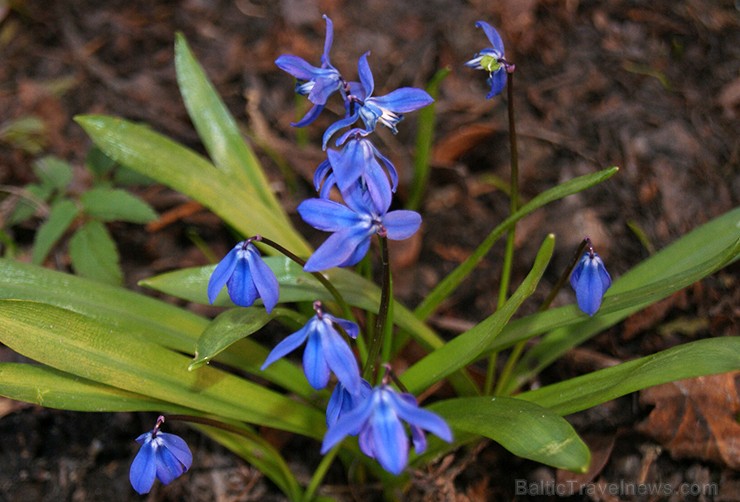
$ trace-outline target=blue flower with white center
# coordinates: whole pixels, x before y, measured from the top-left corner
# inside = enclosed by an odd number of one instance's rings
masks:
[[[570,281],[571,285],[575,291],[578,305],[580,310],[592,317],[599,309],[604,295],[611,285],[612,280],[602,260],[596,252],[595,253],[589,242],[589,249],[585,252],[577,265],[571,274]]]
[[[344,144],[342,150],[328,149],[328,160],[321,164],[315,172],[314,181],[317,192],[321,186],[320,195],[323,199],[328,197],[331,186],[336,185],[342,193],[349,191],[358,181],[367,191],[376,208],[380,209],[389,207],[392,197],[392,193],[396,191],[398,180],[397,172],[390,160],[380,153],[370,140],[365,137],[370,133],[362,129],[356,128],[350,130],[341,137],[337,144]]]
[[[150,491],[156,478],[166,485],[181,475],[189,469],[192,463],[192,454],[184,440],[177,435],[160,432],[159,430],[165,418],[160,415],[153,430],[139,436],[136,440],[141,447],[130,467],[130,482],[135,491],[143,495]]]
[[[332,427],[341,417],[354,409],[370,395],[372,388],[366,380],[362,379],[359,393],[354,395],[347,390],[341,382],[338,382],[333,391],[328,402],[326,412],[326,422],[328,428]],[[356,435],[359,433],[359,429],[351,435]]]
[[[323,148],[325,149],[331,136],[341,128],[352,126],[360,117],[365,125],[365,131],[373,132],[378,122],[387,127],[395,134],[397,133],[397,123],[403,119],[403,113],[414,111],[430,104],[435,100],[425,91],[421,89],[407,87],[398,89],[382,97],[371,97],[374,90],[374,79],[367,60],[369,52],[360,57],[358,64],[359,84],[353,82],[348,85],[350,92],[346,99],[348,112],[347,116],[331,125],[326,131],[323,137]]]
[[[310,257],[304,267],[304,271],[315,272],[339,266],[350,266],[359,262],[365,255],[369,249],[371,238],[375,233],[393,240],[403,240],[413,235],[418,229],[421,223],[421,217],[417,212],[406,210],[388,211],[390,200],[378,209],[371,199],[369,194],[358,182],[347,191],[342,194],[347,205],[324,199],[309,199],[302,202],[297,209],[303,220],[316,229],[333,233]]]
[[[268,313],[272,311],[278,301],[279,291],[278,281],[274,273],[263,260],[253,241],[259,241],[260,237],[256,236],[239,243],[229,252],[215,268],[210,278],[207,291],[209,302],[213,304],[222,288],[226,285],[230,298],[235,305],[246,307],[251,306],[257,299],[261,298]]]
[[[313,122],[322,111],[329,97],[335,92],[344,88],[344,82],[338,70],[331,65],[329,54],[333,41],[333,24],[330,18],[324,14],[326,25],[326,33],[324,51],[321,57],[321,67],[316,67],[310,64],[300,57],[292,55],[280,55],[275,62],[276,66],[297,78],[296,90],[298,94],[305,95],[309,100],[314,105],[300,121],[291,125],[298,127],[303,127]]]
[[[426,448],[426,439],[423,431],[429,431],[449,443],[453,439],[451,430],[443,419],[430,411],[419,408],[414,397],[406,393],[400,394],[385,384],[373,389],[370,395],[349,412],[342,414],[336,423],[328,429],[323,441],[321,451],[323,455],[348,435],[359,434],[360,449],[368,456],[376,459],[385,470],[398,476],[404,470],[408,461],[409,441],[402,420],[409,424],[415,451],[421,454]]]
[[[313,306],[316,313],[303,328],[282,340],[270,353],[261,368],[263,370],[277,360],[288,354],[306,342],[306,346],[303,356],[303,364],[304,372],[309,383],[312,387],[318,390],[325,388],[329,382],[330,372],[334,373],[339,381],[350,393],[355,394],[360,392],[361,380],[358,365],[354,355],[344,339],[335,326],[339,326],[352,338],[356,338],[359,332],[359,327],[353,322],[333,316],[323,311],[321,302],[316,301]]]
[[[506,61],[504,54],[504,47],[502,39],[496,30],[489,24],[483,21],[478,21],[475,26],[483,29],[492,47],[483,49],[464,65],[471,68],[488,71],[489,75],[487,81],[491,89],[485,98],[489,99],[501,93],[506,84],[506,73],[514,70],[514,65]]]

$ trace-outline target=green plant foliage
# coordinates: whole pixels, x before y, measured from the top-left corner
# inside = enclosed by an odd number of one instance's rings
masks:
[[[122,221],[134,223],[147,223],[156,219],[157,214],[146,202],[124,190],[99,187],[89,190],[81,195],[80,200],[87,215],[104,222],[113,221]]]
[[[429,409],[442,415],[455,430],[484,436],[495,441],[517,456],[543,463],[558,468],[579,472],[587,472],[590,461],[590,452],[571,425],[558,414],[544,407],[520,399],[488,396],[460,398],[442,401],[431,405]]]
[[[66,199],[62,199],[51,206],[47,220],[40,226],[36,234],[32,254],[32,263],[39,264],[43,263],[51,250],[58,241],[70,227],[79,213],[79,209],[73,201]]]
[[[122,272],[120,268],[118,252],[114,242],[105,226],[99,221],[91,220],[80,227],[71,238],[69,244],[69,252],[75,272],[81,276],[112,284],[121,284],[123,279]]]

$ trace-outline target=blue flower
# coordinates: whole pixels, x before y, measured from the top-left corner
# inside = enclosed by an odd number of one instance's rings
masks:
[[[372,388],[366,380],[362,379],[361,382],[359,393],[354,395],[347,390],[341,382],[338,382],[333,391],[328,402],[326,412],[326,422],[328,428],[332,427],[341,417],[356,408],[358,404],[364,401],[372,392]],[[359,428],[353,435],[359,433]]]
[[[406,210],[398,210],[387,212],[390,200],[382,208],[377,208],[366,191],[359,184],[355,185],[342,194],[347,205],[324,199],[309,199],[302,202],[297,209],[304,221],[320,230],[334,233],[311,255],[304,267],[305,271],[312,272],[324,270],[338,266],[350,266],[359,262],[365,255],[369,249],[371,238],[374,234],[379,234],[393,240],[403,240],[414,234],[421,224],[421,217],[417,212]]]
[[[274,63],[281,69],[297,78],[296,92],[307,97],[314,105],[300,121],[291,125],[298,127],[303,127],[313,122],[321,112],[331,94],[343,88],[344,82],[338,70],[331,65],[329,54],[333,40],[333,24],[329,17],[324,15],[326,23],[326,33],[324,51],[321,57],[321,67],[316,67],[310,64],[300,57],[292,55],[280,55]]]
[[[345,319],[337,318],[323,311],[320,302],[314,302],[314,309],[316,313],[303,328],[282,340],[270,353],[261,368],[263,370],[276,361],[294,350],[307,341],[303,356],[304,372],[308,381],[312,387],[318,390],[326,387],[329,381],[330,371],[334,373],[341,384],[353,394],[357,394],[360,390],[361,380],[357,363],[354,355],[342,336],[337,330],[335,325],[339,326],[352,338],[356,338],[359,332],[359,327],[354,323]]]
[[[483,21],[478,21],[475,26],[483,29],[492,46],[482,50],[474,56],[475,57],[464,64],[474,69],[484,70],[490,73],[487,82],[492,88],[485,98],[489,99],[501,93],[506,84],[506,73],[514,70],[514,65],[507,62],[504,55],[504,47],[502,39],[496,30],[489,24]]]
[[[251,306],[257,298],[261,298],[268,313],[274,308],[278,301],[279,287],[276,276],[263,260],[259,252],[251,241],[260,240],[258,236],[238,243],[222,260],[215,268],[210,278],[207,291],[209,301],[212,305],[225,284],[232,302],[236,305],[246,307]]]
[[[452,442],[452,432],[444,420],[432,412],[419,408],[414,397],[408,393],[399,394],[386,384],[373,389],[369,396],[352,410],[342,415],[336,423],[328,429],[323,441],[321,452],[324,454],[348,435],[359,433],[359,445],[363,453],[377,460],[384,469],[396,475],[400,474],[407,465],[409,445],[408,435],[403,425],[402,420],[409,424],[414,447],[418,454],[426,450],[426,439],[423,430],[431,432],[448,442]]]
[[[398,182],[397,172],[390,160],[380,153],[370,140],[365,138],[369,133],[359,128],[350,130],[341,137],[337,144],[345,144],[342,150],[328,149],[328,160],[320,164],[314,175],[314,181],[317,192],[321,186],[320,195],[323,199],[328,197],[331,186],[336,185],[343,194],[348,191],[359,181],[367,191],[376,208],[381,209],[390,205],[392,194],[396,190]],[[392,185],[388,180],[390,174]]]
[[[192,454],[184,440],[176,435],[160,432],[159,429],[165,418],[160,415],[153,430],[139,436],[136,440],[141,447],[130,467],[130,482],[135,491],[143,495],[150,491],[156,476],[164,485],[168,484],[188,470],[192,463]]]
[[[591,248],[586,251],[573,271],[570,278],[571,285],[575,291],[578,305],[580,310],[592,317],[599,309],[604,295],[611,285],[611,278],[602,260],[597,253]]]
[[[434,100],[427,92],[421,89],[407,87],[398,89],[382,97],[371,97],[374,90],[374,79],[367,60],[368,52],[359,58],[358,69],[360,84],[353,82],[349,84],[350,92],[346,99],[348,111],[347,116],[331,125],[323,135],[323,148],[326,149],[326,145],[333,134],[340,129],[353,125],[360,118],[364,121],[366,131],[373,132],[378,122],[387,127],[395,134],[397,133],[397,123],[403,119],[403,113],[410,112],[431,104]]]

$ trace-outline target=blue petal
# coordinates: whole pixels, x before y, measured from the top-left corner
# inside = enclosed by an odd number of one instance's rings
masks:
[[[159,432],[157,436],[161,438],[165,444],[166,447],[183,466],[185,471],[191,467],[192,463],[192,454],[186,442],[180,437],[176,435],[167,433]]]
[[[341,85],[338,73],[334,70],[322,70],[323,74],[314,79],[314,84],[307,97],[312,103],[319,105],[325,105],[329,97],[340,88]]]
[[[325,270],[336,266],[349,265],[347,261],[355,256],[357,249],[366,242],[369,244],[369,240],[373,230],[360,227],[356,227],[332,234],[311,256],[304,267],[304,270],[308,272],[315,272]]]
[[[374,154],[382,161],[385,166],[387,171],[390,176],[392,185],[391,188],[392,192],[396,191],[398,183],[398,175],[394,165],[392,163],[388,158],[381,154],[379,150],[373,145]]]
[[[452,442],[452,434],[451,430],[447,424],[441,417],[430,411],[419,408],[414,397],[408,394],[400,395],[393,392],[390,397],[396,412],[400,418],[412,425],[428,431],[436,435],[445,441]]]
[[[367,456],[374,459],[376,458],[375,448],[375,444],[374,444],[372,427],[368,425],[361,429],[358,439],[359,446],[362,452]]]
[[[304,373],[309,383],[314,389],[319,390],[323,389],[327,386],[330,376],[330,368],[324,354],[324,349],[320,335],[315,331],[309,334],[303,357],[303,365]]]
[[[325,181],[332,168],[331,164],[327,158],[326,160],[322,161],[316,169],[313,178],[315,190],[319,191],[321,186]]]
[[[331,324],[331,320],[327,319],[326,322],[319,325],[318,330],[320,337],[320,343],[322,352],[327,364],[336,377],[351,394],[357,394],[360,390],[360,375],[359,368],[354,355],[345,341],[333,327]]]
[[[487,80],[491,88],[490,92],[486,95],[486,99],[490,99],[495,96],[502,92],[507,82],[507,73],[505,69],[501,68],[494,72]]]
[[[504,54],[504,45],[502,40],[496,29],[488,23],[484,21],[477,21],[475,24],[476,27],[483,29],[486,36],[491,43],[493,48],[497,51],[502,55]]]
[[[209,280],[207,291],[209,303],[213,304],[222,288],[227,282],[232,275],[235,269],[237,260],[237,253],[243,243],[239,243],[221,260],[214,270]]]
[[[302,119],[297,122],[291,122],[291,126],[296,127],[304,127],[312,123],[320,114],[323,110],[325,106],[320,104],[314,104],[310,110],[306,113]]]
[[[383,225],[387,231],[387,237],[391,240],[402,240],[410,237],[417,231],[421,223],[421,216],[416,212],[408,210],[397,210],[387,213],[383,218]]]
[[[341,416],[334,426],[329,428],[323,439],[321,453],[324,454],[348,435],[355,434],[367,421],[373,411],[374,403],[374,395],[375,391],[358,403],[356,408]]]
[[[372,429],[372,437],[376,458],[383,468],[397,476],[403,471],[407,463],[409,445],[408,438],[401,422],[397,416],[391,403],[386,399],[381,399],[370,419],[370,425]],[[382,390],[386,398],[394,391]]]
[[[324,47],[323,53],[321,58],[322,66],[326,67],[331,65],[330,61],[329,54],[333,41],[333,24],[331,20],[326,14],[322,16],[326,23],[326,31]]]
[[[279,296],[279,285],[276,277],[274,273],[262,259],[259,253],[253,245],[250,245],[247,251],[246,257],[254,284],[259,294],[263,301],[266,311],[270,313],[277,303]]]
[[[269,354],[260,369],[264,371],[269,366],[277,360],[292,352],[303,344],[308,336],[314,329],[315,316],[306,325],[296,332],[288,336],[275,346]]]
[[[328,149],[327,154],[340,190],[344,190],[359,179],[362,175],[367,164],[367,160],[364,149],[358,140],[350,140],[341,151]]]
[[[253,280],[248,261],[244,258],[240,257],[237,261],[234,272],[227,282],[227,288],[231,299],[234,304],[238,306],[247,307],[253,305],[259,295],[258,291]]]
[[[416,88],[405,87],[396,90],[382,97],[371,98],[371,102],[383,109],[387,109],[397,113],[405,113],[410,112],[431,104],[434,100],[426,91]]]
[[[297,210],[304,221],[315,228],[319,230],[330,232],[335,232],[356,226],[361,222],[361,218],[351,209],[346,206],[330,200],[313,198],[305,200],[298,206]]]
[[[279,68],[300,80],[304,80],[308,81],[313,80],[320,74],[321,69],[310,64],[301,58],[293,55],[281,55],[276,59],[275,63]]]
[[[341,415],[351,409],[351,405],[352,397],[344,388],[340,381],[334,388],[327,404],[326,413],[326,422],[327,428],[331,428],[338,420]]]
[[[351,321],[335,317],[329,314],[324,314],[324,316],[331,320],[334,323],[340,326],[347,334],[350,338],[356,339],[359,333],[359,326],[355,323]]]
[[[370,238],[367,238],[358,245],[350,256],[345,260],[336,266],[343,267],[347,267],[355,265],[361,261],[364,258],[368,251],[370,246]]]
[[[364,100],[371,96],[374,90],[374,79],[367,59],[370,53],[369,50],[359,58],[358,65],[358,73],[364,92],[364,96],[360,99]]]
[[[185,472],[185,468],[167,447],[162,442],[156,450],[157,466],[156,471],[156,476],[162,483],[166,485],[170,483]]]
[[[392,191],[390,183],[386,174],[378,162],[373,158],[371,162],[366,166],[363,178],[372,201],[375,208],[379,214],[384,214],[389,207],[392,201]]]
[[[325,132],[322,138],[322,149],[326,150],[328,142],[333,134],[342,128],[347,127],[355,123],[359,117],[359,113],[355,113],[351,115],[337,121],[330,125]]]
[[[150,440],[150,442],[145,443],[140,449],[131,465],[129,476],[130,482],[135,491],[141,495],[148,493],[152,488],[156,475],[157,468],[156,461],[156,455]]]
[[[581,274],[588,259],[588,253],[585,253],[581,258],[571,274],[570,281],[571,286],[575,291],[577,288],[578,282]]]

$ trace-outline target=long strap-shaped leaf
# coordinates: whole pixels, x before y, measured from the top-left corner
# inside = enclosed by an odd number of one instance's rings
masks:
[[[207,367],[191,372],[187,370],[188,358],[154,343],[130,336],[125,332],[76,313],[46,304],[26,301],[0,300],[0,341],[19,353],[52,367],[90,380],[178,405],[240,421],[278,428],[320,439],[325,428],[323,415],[315,410],[265,388],[212,367]]]
[[[486,437],[492,439],[517,456],[529,459],[552,466],[573,471],[584,472],[589,468],[590,452],[571,425],[557,413],[533,403],[514,398],[496,397],[468,397],[448,400],[435,403],[428,408],[441,415],[456,432],[461,431]]]
[[[168,348],[186,353],[194,352],[197,340],[209,324],[208,320],[193,313],[164,302],[118,287],[104,284],[67,274],[10,260],[0,259],[0,299],[17,299],[43,302],[80,313],[133,335],[138,334],[143,338]],[[301,370],[286,360],[280,360],[262,372],[260,368],[270,350],[250,339],[245,339],[219,354],[218,361],[258,375],[304,397],[311,397],[315,392],[307,383]]]
[[[554,249],[554,235],[549,235],[542,244],[531,270],[520,286],[503,306],[492,315],[472,329],[456,337],[409,368],[400,378],[412,394],[416,394],[455,371],[459,370],[482,356],[485,350],[492,342],[520,306],[534,291],[548,264]]]
[[[194,57],[183,35],[178,32],[175,43],[175,64],[179,88],[190,117],[214,164],[230,177],[235,185],[240,186],[258,198],[265,207],[272,210],[287,222],[287,217],[282,207],[275,197],[259,162],[251,148],[244,140],[234,119],[208,79],[203,69]]]
[[[282,213],[266,205],[255,195],[254,191],[240,185],[234,177],[217,168],[207,160],[193,151],[152,130],[148,127],[112,117],[88,115],[75,118],[99,148],[111,158],[133,170],[143,174],[192,198],[210,209],[243,235],[261,234],[280,243],[297,254],[305,256],[310,253],[310,248],[287,220]]]
[[[597,405],[635,391],[673,381],[707,375],[722,373],[740,369],[740,337],[721,337],[695,341],[677,346],[654,354],[534,390],[519,394],[517,398],[533,402],[546,407],[561,415],[571,414]]]

